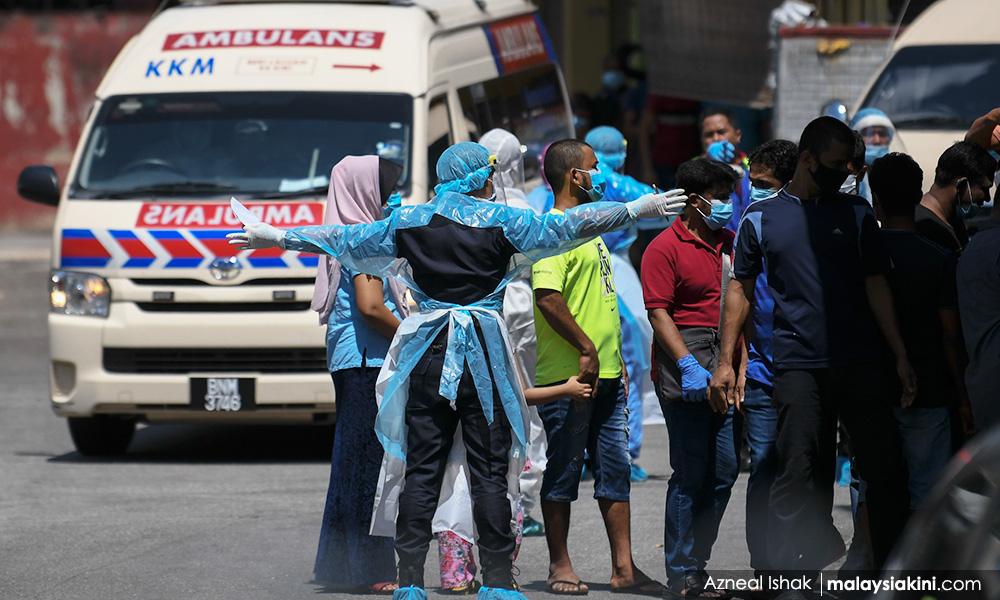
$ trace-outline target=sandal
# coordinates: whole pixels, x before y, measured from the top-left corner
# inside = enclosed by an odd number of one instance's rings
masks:
[[[629,586],[615,588],[611,588],[611,593],[623,593],[648,596],[661,597],[665,587],[652,579],[648,579],[644,581],[635,583]]]
[[[551,580],[546,582],[546,591],[556,595],[587,595],[589,592],[589,588],[584,587],[582,581],[578,579],[577,581],[561,580]],[[560,584],[568,586],[573,586],[576,588],[571,590],[563,589],[559,590],[554,587]]]
[[[382,582],[371,585],[367,590],[367,593],[373,595],[393,595],[395,591],[399,589],[398,583],[395,581],[389,581],[387,582]]]
[[[680,591],[667,587],[663,588],[663,598],[670,600],[688,600],[694,598],[698,598],[706,600],[721,600],[729,598],[732,595],[727,590],[717,589],[705,589],[706,578],[696,573],[685,576],[683,580],[684,588]]]

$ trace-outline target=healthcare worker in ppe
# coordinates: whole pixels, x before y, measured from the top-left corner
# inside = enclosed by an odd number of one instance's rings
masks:
[[[534,296],[531,286],[530,271],[525,269],[508,284],[505,292],[503,313],[515,358],[523,378],[526,387],[534,386],[536,359],[536,340],[534,324]],[[498,128],[489,131],[478,140],[498,161],[493,183],[502,189],[508,205],[512,207],[533,210],[524,193],[525,184],[523,154],[525,149],[517,137],[508,131]],[[543,535],[544,531],[542,523],[531,516],[538,503],[538,496],[546,461],[546,440],[545,431],[536,407],[532,405],[529,409],[530,425],[528,444],[528,463],[520,478],[523,507],[523,534],[529,536]]]
[[[677,215],[684,207],[682,190],[646,196],[626,204],[591,203],[557,215],[539,215],[497,203],[489,152],[477,143],[463,142],[448,148],[437,162],[437,195],[432,203],[398,208],[386,219],[365,225],[300,227],[286,232],[265,223],[245,222],[244,232],[229,234],[230,243],[241,249],[280,247],[286,250],[328,254],[355,271],[398,278],[408,286],[421,312],[406,318],[398,328],[377,383],[379,411],[374,428],[386,452],[372,519],[372,534],[394,535],[399,564],[399,588],[393,596],[397,600],[425,598],[423,575],[434,515],[455,430],[460,422],[468,464],[476,534],[483,574],[479,598],[522,598],[510,573],[516,538],[511,524],[527,440],[528,422],[522,387],[501,315],[504,287],[531,261],[565,252],[603,233],[630,227],[636,219]]]
[[[865,108],[858,111],[851,119],[849,125],[851,129],[859,132],[865,144],[865,166],[869,166],[876,160],[884,156],[890,152],[890,146],[892,151],[905,152],[905,146],[897,139],[895,127],[889,117],[881,110],[873,108]],[[857,194],[865,198],[872,205],[873,199],[870,187],[866,177],[860,175],[857,184]]]
[[[632,482],[644,482],[649,476],[636,462],[639,456],[642,442],[643,405],[646,391],[651,396],[650,403],[658,411],[658,403],[651,385],[644,384],[649,378],[653,332],[646,316],[640,279],[629,257],[629,250],[637,236],[637,226],[626,230],[604,234],[602,238],[610,251],[622,331],[622,352],[629,379],[628,407],[629,443]],[[585,142],[593,147],[606,181],[604,192],[604,201],[627,202],[653,192],[653,188],[621,173],[626,160],[626,141],[622,133],[612,126],[600,126],[588,132]]]
[[[468,483],[463,470],[459,468],[454,471],[453,493],[440,502],[432,523],[432,530],[438,541],[440,571],[442,590],[450,594],[470,594],[478,588],[475,576],[478,570],[472,548],[474,539],[472,503]],[[525,269],[506,286],[502,311],[516,364],[526,387],[533,385],[536,353],[536,343],[533,314],[533,296],[530,284],[530,274]],[[496,162],[493,180],[498,199],[515,208],[532,210],[524,195],[523,148],[517,137],[505,130],[497,128],[489,131],[478,140]],[[545,462],[545,434],[535,406],[528,406],[529,422],[527,461],[520,477],[521,496],[515,526],[518,535],[516,547],[520,547],[520,537],[524,532],[525,517],[537,502],[537,490]],[[461,443],[454,443],[445,477],[447,482],[453,469],[466,463]],[[541,534],[541,523],[530,520],[536,535]]]

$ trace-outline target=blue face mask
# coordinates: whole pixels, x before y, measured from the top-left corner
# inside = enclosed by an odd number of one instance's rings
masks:
[[[972,200],[971,183],[970,185],[967,180],[967,186],[969,198],[969,205],[967,208],[963,206],[961,197],[959,197],[959,201],[957,207],[958,213],[961,218],[966,220],[975,217],[978,211],[978,207]]]
[[[617,90],[624,86],[625,82],[625,76],[623,72],[616,70],[612,70],[606,71],[602,74],[602,84],[606,89],[613,90]]]
[[[604,196],[606,179],[598,167],[597,169],[585,171],[581,169],[576,169],[579,171],[589,173],[591,180],[592,188],[584,190],[587,194],[591,202],[596,202],[601,200]]]
[[[394,191],[387,200],[387,205],[383,207],[384,215],[387,219],[393,211],[401,206],[401,195],[399,191]]]
[[[888,154],[889,150],[889,145],[881,145],[879,146],[866,146],[865,159],[866,164],[870,166],[874,161]]]
[[[759,188],[751,185],[750,192],[751,202],[756,202],[770,197],[776,194],[778,192],[776,190],[772,190]]]
[[[697,209],[699,213],[704,219],[709,228],[713,230],[718,230],[724,227],[731,219],[734,211],[734,207],[731,200],[724,201],[715,199],[709,200],[699,195],[700,199],[710,202],[712,207],[710,214],[706,215]]]

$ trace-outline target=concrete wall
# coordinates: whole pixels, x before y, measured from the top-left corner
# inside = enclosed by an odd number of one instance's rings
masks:
[[[846,104],[850,114],[856,113],[859,96],[888,54],[892,30],[888,28],[827,28],[823,29],[782,29],[779,47],[778,68],[774,113],[774,137],[797,141],[804,126],[819,115],[826,102],[833,99],[839,100]]]
[[[56,168],[62,186],[83,124],[93,101],[94,92],[105,71],[126,41],[144,25],[149,15],[131,14],[102,15],[78,12],[43,16],[11,15],[0,17],[0,230],[44,229],[51,224],[55,209],[24,201],[16,193],[17,177],[22,167],[33,164],[49,164]]]

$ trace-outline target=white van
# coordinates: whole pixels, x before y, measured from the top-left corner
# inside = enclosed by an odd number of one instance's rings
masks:
[[[405,167],[399,183],[406,202],[423,202],[435,183],[434,166],[443,149],[499,126],[514,132],[524,143],[527,177],[537,176],[539,152],[546,143],[573,135],[568,99],[554,52],[532,4],[526,0],[420,0],[411,2],[207,3],[201,0],[160,11],[121,51],[101,83],[62,191],[51,166],[30,166],[22,172],[17,189],[25,199],[58,206],[52,250],[50,297],[51,402],[56,414],[66,417],[78,451],[96,455],[125,452],[137,422],[331,422],[335,411],[332,383],[326,367],[325,334],[309,307],[318,257],[277,250],[233,251],[224,236],[240,227],[227,202],[234,195],[271,224],[285,228],[322,223],[330,169],[345,155],[378,154]]]
[[[923,12],[900,36],[887,60],[872,79],[856,105],[857,109],[869,107],[881,109],[893,121],[902,142],[924,171],[924,190],[930,189],[939,156],[953,143],[963,139],[973,121],[1000,105],[1000,37],[996,31],[1000,19],[1000,2],[993,0],[939,0]]]

